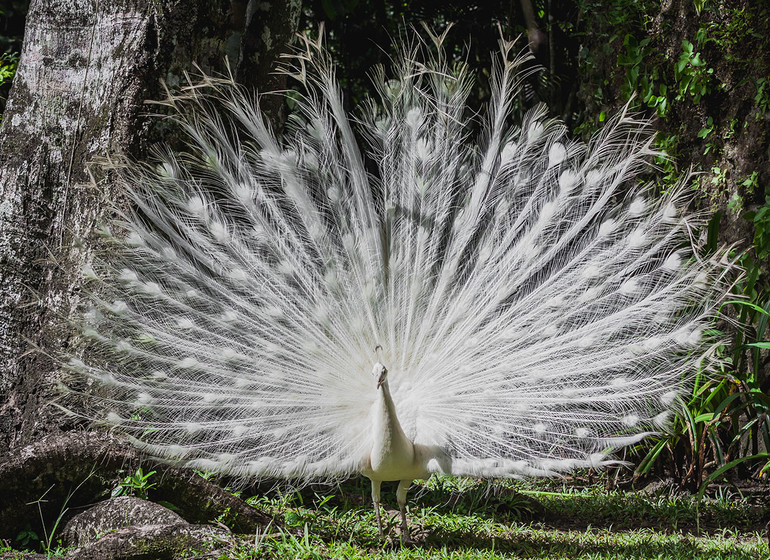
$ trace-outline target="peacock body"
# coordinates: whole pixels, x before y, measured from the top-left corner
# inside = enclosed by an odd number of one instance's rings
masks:
[[[451,67],[440,53],[440,37],[433,37],[439,48],[406,51],[390,79],[380,69],[373,74],[380,101],[368,103],[355,120],[346,114],[332,67],[321,45],[307,39],[289,69],[306,89],[282,142],[271,130],[253,100],[231,84],[211,80],[170,101],[189,136],[188,154],[163,153],[153,164],[127,163],[115,169],[135,208],[105,235],[105,255],[87,270],[94,286],[83,333],[93,346],[86,361],[72,360],[69,367],[97,382],[108,422],[120,425],[149,453],[174,463],[241,477],[336,478],[359,472],[371,477],[376,504],[382,480],[398,480],[401,510],[410,481],[438,472],[488,477],[542,475],[612,462],[611,452],[660,428],[696,370],[708,366],[711,344],[703,334],[723,293],[725,266],[697,257],[690,238],[697,219],[686,214],[683,188],[655,197],[638,178],[654,154],[648,124],[623,111],[586,144],[567,139],[565,126],[539,105],[514,126],[509,123],[523,77],[511,43],[503,42],[491,78],[491,99],[478,135],[472,134],[466,104],[471,79],[463,67]]]

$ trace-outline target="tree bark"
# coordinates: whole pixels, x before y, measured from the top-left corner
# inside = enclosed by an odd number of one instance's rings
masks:
[[[159,135],[145,115],[144,99],[161,97],[163,80],[172,88],[183,82],[194,61],[206,72],[225,72],[225,55],[238,76],[248,77],[250,87],[277,89],[280,85],[270,73],[281,48],[296,30],[300,1],[283,2],[272,11],[268,3],[244,0],[33,0],[29,10],[21,59],[0,130],[0,398],[0,443],[5,449],[27,444],[67,424],[51,404],[57,397],[57,359],[67,347],[72,335],[68,322],[77,306],[81,267],[89,260],[95,226],[106,219],[104,200],[121,197],[103,177],[96,188],[89,184],[89,163],[111,152],[143,153],[148,140]]]

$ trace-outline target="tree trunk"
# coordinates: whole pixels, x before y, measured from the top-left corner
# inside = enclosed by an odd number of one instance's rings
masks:
[[[275,90],[281,86],[269,72],[281,48],[294,34],[299,16],[300,1],[283,2],[276,10],[265,9],[268,3],[249,0],[33,0],[30,6],[20,63],[0,130],[0,390],[0,443],[5,449],[27,444],[67,425],[55,407],[58,356],[66,349],[72,334],[68,322],[78,302],[81,268],[89,259],[94,227],[106,218],[104,200],[121,198],[107,180],[100,180],[97,188],[88,185],[90,162],[115,151],[141,155],[152,130],[145,113],[144,99],[161,97],[163,80],[172,88],[184,81],[184,74],[196,61],[205,72],[223,72],[225,55],[238,76],[250,77],[248,85]],[[277,114],[281,103],[275,103],[272,114]]]

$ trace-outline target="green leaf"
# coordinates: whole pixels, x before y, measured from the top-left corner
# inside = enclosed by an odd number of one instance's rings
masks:
[[[697,495],[697,499],[698,501],[702,500],[705,491],[710,483],[732,468],[744,462],[760,459],[770,459],[770,453],[764,452],[736,459],[724,465],[707,477],[701,486]]]
[[[647,474],[654,464],[657,458],[665,447],[667,442],[665,439],[660,439],[656,444],[648,453],[640,463],[636,470],[637,474]]]
[[[722,306],[729,304],[748,307],[765,315],[770,316],[770,312],[767,311],[761,307],[748,301],[738,300],[731,300],[723,303],[720,307],[720,312]]]
[[[287,525],[295,527],[302,524],[302,519],[300,515],[293,511],[288,511],[284,513],[284,519]]]
[[[734,401],[741,397],[741,393],[737,392],[732,394],[720,402],[716,409],[714,411],[714,415],[719,415]]]

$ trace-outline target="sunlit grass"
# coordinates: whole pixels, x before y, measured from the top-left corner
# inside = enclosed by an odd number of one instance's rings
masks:
[[[457,530],[455,526],[442,526],[442,533],[417,546],[404,548],[392,543],[381,545],[364,545],[354,540],[324,541],[320,536],[301,532],[298,537],[284,531],[268,536],[256,547],[251,543],[243,541],[228,557],[239,558],[263,557],[280,558],[388,558],[399,559],[422,558],[528,558],[633,559],[754,560],[767,557],[767,547],[758,533],[752,534],[725,533],[701,537],[691,535],[661,533],[649,528],[617,532],[610,529],[558,530],[527,525],[509,527],[497,526],[484,528],[468,520],[460,534],[449,542],[442,542],[442,536]]]
[[[238,558],[448,558],[529,558],[734,560],[768,558],[768,547],[759,529],[764,510],[733,493],[723,493],[718,499],[708,499],[698,505],[693,497],[667,492],[652,496],[622,491],[607,492],[599,487],[577,489],[552,483],[509,482],[493,483],[468,479],[440,478],[412,490],[409,513],[417,544],[403,548],[399,542],[396,511],[389,510],[391,539],[384,543],[379,541],[366,483],[357,481],[333,488],[317,489],[281,496],[254,498],[255,506],[284,520],[284,527],[259,537],[258,543],[241,541],[232,553]],[[383,496],[390,505],[396,500],[391,487]]]

